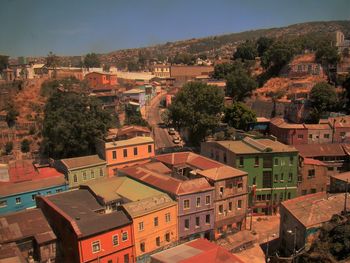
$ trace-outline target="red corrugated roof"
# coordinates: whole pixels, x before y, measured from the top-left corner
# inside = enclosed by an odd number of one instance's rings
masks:
[[[304,164],[312,165],[327,166],[324,162],[314,159],[310,158],[304,158]]]

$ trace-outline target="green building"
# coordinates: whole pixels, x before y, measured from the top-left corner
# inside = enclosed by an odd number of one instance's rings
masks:
[[[276,212],[280,202],[296,197],[297,193],[298,151],[292,146],[283,144],[277,141],[269,139],[254,139],[247,137],[239,141],[215,141],[202,143],[201,148],[201,154],[208,157],[244,171],[248,173],[248,182],[250,190],[249,205],[255,213],[271,214]]]
[[[69,188],[75,188],[84,183],[98,179],[107,177],[106,168],[106,161],[102,159],[97,155],[89,155],[91,156],[86,156],[64,159],[62,159],[55,162],[55,167],[60,171],[65,174],[66,179],[67,179],[69,184]]]

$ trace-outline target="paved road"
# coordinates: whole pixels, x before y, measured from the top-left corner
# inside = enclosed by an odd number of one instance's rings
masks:
[[[146,111],[146,116],[148,123],[152,126],[153,132],[153,136],[155,141],[155,145],[156,149],[157,149],[176,146],[172,141],[173,140],[172,136],[169,135],[167,129],[165,128],[161,128],[157,125],[162,122],[161,117],[161,108],[159,108],[159,104],[161,100],[165,97],[165,94],[161,94],[163,95],[159,95],[153,99],[150,106],[147,106]]]

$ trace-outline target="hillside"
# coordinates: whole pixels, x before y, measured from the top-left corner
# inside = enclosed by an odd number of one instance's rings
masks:
[[[210,58],[220,57],[227,58],[231,57],[236,46],[243,41],[248,40],[256,39],[262,36],[274,38],[289,38],[303,35],[320,36],[331,36],[337,30],[341,30],[347,38],[350,38],[350,21],[329,21],[325,22],[311,22],[295,24],[285,27],[265,29],[261,29],[223,35],[211,36],[203,38],[183,40],[141,48],[117,50],[99,55],[103,64],[122,66],[131,61],[136,61],[141,53],[144,59],[149,61],[163,59],[167,57],[173,57],[178,53],[189,53],[195,55],[204,54]],[[81,56],[65,56],[60,58],[63,65],[71,65],[76,66],[81,60]],[[44,61],[43,57],[39,58],[30,58],[31,60]]]

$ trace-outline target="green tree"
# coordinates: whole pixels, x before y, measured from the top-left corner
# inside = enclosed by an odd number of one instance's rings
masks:
[[[332,46],[329,44],[320,44],[316,52],[316,61],[328,67],[329,66],[333,66],[337,64],[339,62],[340,58],[336,47]]]
[[[251,96],[252,92],[257,86],[255,79],[254,80],[243,66],[242,64],[236,64],[233,69],[233,71],[226,76],[226,91],[227,95],[232,97],[234,101],[244,101],[246,98]]]
[[[178,92],[169,108],[169,119],[177,128],[187,128],[190,134],[190,140],[193,144],[197,145],[204,139],[208,132],[218,126],[221,118],[221,114],[224,108],[224,95],[221,89],[215,86],[206,85],[206,84],[198,82],[190,82],[192,83],[185,84],[182,89]]]
[[[9,63],[9,56],[0,55],[0,73],[5,69],[8,67]]]
[[[273,43],[273,39],[265,37],[260,37],[257,41],[257,47],[258,55],[261,57],[265,52],[265,51],[269,49],[269,48]]]
[[[236,51],[234,54],[233,58],[236,59],[242,59],[242,61],[247,60],[254,60],[258,55],[258,53],[255,45],[254,42],[250,41],[246,41],[246,42],[238,46]]]
[[[125,124],[128,125],[134,125],[145,126],[145,127],[149,126],[146,120],[143,119],[141,114],[140,111],[136,110],[135,107],[130,106],[132,105],[126,105],[125,108]]]
[[[285,97],[286,92],[285,90],[279,89],[280,90],[268,92],[266,95],[272,99],[273,105],[273,109],[271,115],[272,118],[276,116],[277,106],[277,101],[283,97],[284,95]]]
[[[18,110],[15,107],[13,102],[11,100],[6,107],[6,111],[7,111],[5,122],[6,121],[8,126],[11,127],[13,127],[15,124],[16,119],[17,121],[17,117],[19,114]]]
[[[11,154],[11,153],[13,149],[13,142],[7,142],[5,145],[5,154],[7,155]]]
[[[314,85],[310,93],[309,99],[313,108],[317,110],[317,112],[321,114],[327,111],[329,111],[337,107],[337,104],[338,100],[336,91],[334,87],[325,82],[321,82]]]
[[[55,69],[58,66],[59,62],[59,57],[54,54],[54,53],[50,51],[46,58],[46,61],[45,65],[46,67]]]
[[[291,60],[295,52],[294,51],[293,46],[289,44],[291,43],[285,42],[275,42],[265,51],[261,59],[261,63],[264,68],[267,69],[272,67],[276,69],[276,71],[278,71]]]
[[[24,139],[23,141],[22,139],[21,146],[21,151],[22,153],[26,153],[30,151],[30,143],[31,143],[28,139]]]
[[[243,103],[241,102],[235,102],[230,106],[225,108],[224,122],[228,124],[229,126],[234,128],[237,129],[246,130],[249,123],[255,122],[256,120],[256,114]]]
[[[44,111],[43,132],[43,142],[41,146],[43,153],[50,157],[57,158],[63,158],[93,154],[95,153],[95,139],[103,137],[111,126],[111,117],[109,113],[103,110],[99,101],[95,98],[82,94],[70,92],[55,92],[48,100]]]
[[[100,60],[97,54],[93,53],[88,53],[84,58],[84,66],[87,68],[100,67],[101,63],[100,64]]]
[[[234,64],[232,63],[221,63],[223,64],[219,64],[215,65],[214,70],[214,72],[212,76],[215,79],[220,79],[218,80],[224,79],[226,78],[228,74],[232,72],[234,69]]]
[[[343,83],[343,88],[345,92],[345,108],[348,114],[350,114],[350,74],[345,81]]]

